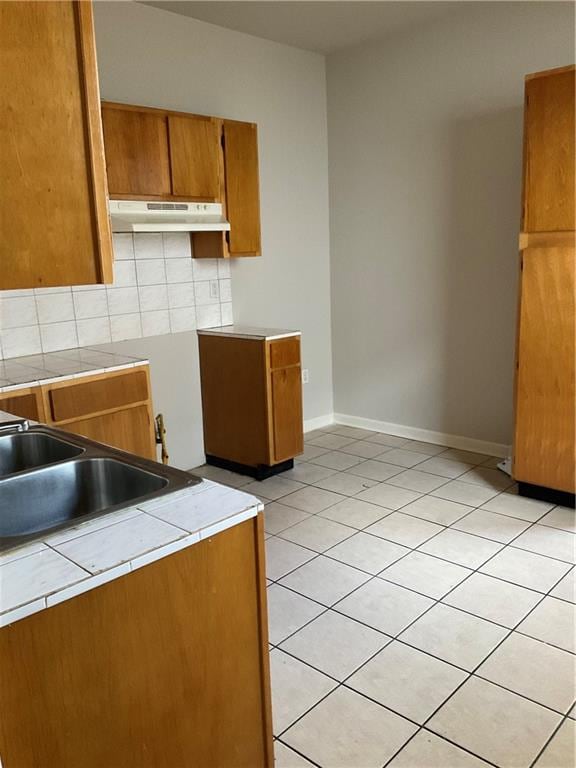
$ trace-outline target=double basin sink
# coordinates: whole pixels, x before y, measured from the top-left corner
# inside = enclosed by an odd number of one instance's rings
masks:
[[[24,430],[0,434],[0,551],[77,523],[155,498],[201,481],[189,474],[59,430],[43,426],[36,426]]]

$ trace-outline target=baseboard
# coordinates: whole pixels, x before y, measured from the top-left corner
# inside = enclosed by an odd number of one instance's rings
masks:
[[[510,454],[510,446],[483,440],[397,424],[343,414],[335,413],[333,418],[335,422],[343,425],[371,430],[406,438],[445,446],[503,458]],[[321,428],[320,425],[313,428]]]
[[[325,415],[304,420],[304,432],[306,433],[324,427],[329,426],[334,424],[335,417],[333,413],[325,414]]]

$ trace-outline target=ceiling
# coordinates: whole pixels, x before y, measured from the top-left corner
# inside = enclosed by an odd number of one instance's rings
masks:
[[[184,0],[147,0],[144,4],[270,40],[321,53],[327,54],[368,41],[381,39],[404,28],[429,22],[461,9],[461,2],[445,2],[438,0],[423,2],[412,0],[380,2],[347,1],[333,2],[329,0],[319,2],[312,0],[305,2],[282,0],[275,2],[245,0],[200,2]]]

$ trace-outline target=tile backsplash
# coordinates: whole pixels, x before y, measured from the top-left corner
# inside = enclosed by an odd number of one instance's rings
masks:
[[[189,233],[152,233],[148,234],[114,234],[114,283],[108,286],[82,286],[6,291],[0,292],[0,359],[123,340],[178,332],[233,323],[230,262],[222,260],[192,260]]]

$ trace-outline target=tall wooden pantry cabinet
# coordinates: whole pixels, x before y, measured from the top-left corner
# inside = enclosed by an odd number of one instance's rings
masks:
[[[518,318],[514,453],[513,473],[522,494],[573,504],[576,470],[575,435],[575,171],[575,66],[570,66],[526,76],[525,89],[524,162],[522,228],[520,236],[520,289]]]

